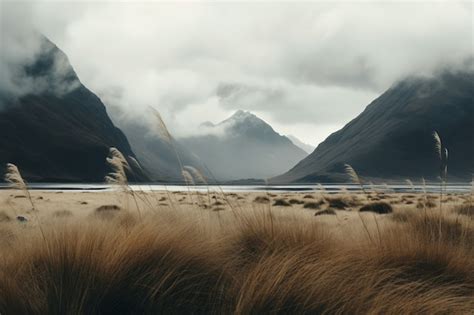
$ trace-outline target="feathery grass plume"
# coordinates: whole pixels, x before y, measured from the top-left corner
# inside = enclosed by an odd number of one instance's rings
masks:
[[[198,182],[199,183],[207,186],[207,193],[208,205],[206,206],[210,207],[211,205],[211,200],[209,187],[207,181],[203,175],[199,170],[192,166],[186,165],[188,166],[184,166],[184,170],[188,171],[192,176],[194,180],[194,183]],[[197,197],[200,204],[204,204],[204,203],[199,192],[196,192]]]
[[[347,164],[345,164],[345,169],[347,174],[353,182],[359,185],[364,193],[365,194],[367,195],[362,182],[360,178],[357,173],[351,165]],[[362,217],[360,211],[358,211],[358,216],[362,223],[366,233],[370,241],[373,242],[373,240],[368,228],[368,227]]]
[[[128,185],[128,181],[126,173],[126,170],[131,171],[131,168],[128,162],[124,156],[117,148],[111,147],[109,150],[109,156],[105,159],[112,170],[112,172],[108,173],[104,178],[105,182],[112,185],[117,185],[123,189],[127,193],[131,195],[133,199],[136,206],[139,217],[141,217],[141,212],[135,194],[132,189]]]
[[[442,177],[443,175],[443,179],[446,183],[448,168],[448,157],[449,155],[448,150],[446,147],[444,150],[444,165],[443,172]]]
[[[346,173],[349,177],[353,183],[355,183],[359,185],[365,194],[365,190],[362,181],[352,166],[348,164],[345,164],[345,169]]]
[[[130,167],[127,161],[123,155],[117,148],[111,147],[109,150],[109,156],[105,159],[113,171],[109,173],[105,177],[105,181],[110,184],[116,184],[122,186],[127,186],[128,180],[126,174],[126,170],[130,170]]]
[[[415,191],[415,188],[413,183],[410,179],[406,179],[405,181],[412,191]]]
[[[36,208],[33,201],[29,191],[26,183],[22,177],[20,172],[18,168],[15,164],[10,163],[6,163],[6,172],[4,178],[7,183],[9,183],[11,188],[23,191],[26,196],[28,199],[32,207],[32,210],[36,210]]]
[[[26,190],[27,188],[26,184],[21,175],[21,174],[18,169],[17,166],[11,163],[7,163],[6,166],[6,171],[5,176],[4,178],[6,182],[10,184],[11,188],[21,190]]]
[[[207,184],[207,181],[203,175],[199,170],[194,167],[186,165],[185,167],[184,165],[184,170],[191,174],[194,179],[195,183],[196,181],[203,184]]]
[[[188,185],[195,185],[194,180],[190,172],[184,169],[182,171],[182,175],[187,186]]]
[[[157,110],[151,107],[150,108],[151,110],[154,114],[157,120],[158,124],[158,132],[162,137],[172,148],[175,154],[181,171],[183,170],[183,164],[175,144],[174,143],[173,139],[164,121],[161,116]]]
[[[132,156],[128,156],[129,160],[130,160],[134,167],[142,171],[143,171],[143,169],[139,162]]]
[[[323,201],[326,201],[326,190],[324,186],[320,183],[317,184],[318,190],[320,193],[321,197]]]
[[[172,137],[160,113],[155,109],[151,107],[151,109],[153,113],[156,118],[158,124],[156,130],[159,134],[162,139],[171,144],[172,140]]]
[[[433,133],[433,137],[435,141],[435,148],[438,155],[441,161],[442,159],[442,142],[440,137],[437,131],[434,131]]]

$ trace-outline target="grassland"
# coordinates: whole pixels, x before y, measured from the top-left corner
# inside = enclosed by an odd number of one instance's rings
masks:
[[[355,193],[241,193],[237,194],[180,192],[96,192],[92,193],[66,192],[62,193],[31,191],[27,197],[21,190],[0,191],[0,314],[154,314],[158,313],[231,314],[298,313],[327,314],[466,314],[474,312],[474,215],[472,195],[406,193],[394,194],[370,191]]]

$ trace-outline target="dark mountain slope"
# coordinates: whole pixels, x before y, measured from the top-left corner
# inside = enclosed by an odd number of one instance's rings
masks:
[[[183,166],[192,166],[208,177],[206,172],[198,158],[189,151],[190,150],[174,139],[172,144],[166,140],[146,124],[124,117],[118,108],[114,108],[110,111],[111,117],[126,135],[132,147],[133,152],[136,154],[142,165],[146,169],[152,180],[156,181],[175,182],[183,182],[183,177],[181,173],[181,167],[176,155],[175,147]]]
[[[238,111],[230,118],[216,125],[207,122],[204,127],[209,131],[208,135],[191,137],[179,141],[198,156],[211,171],[218,180],[230,180],[250,178],[267,178],[286,170],[308,154],[292,143],[287,137],[279,135],[270,125],[249,112]]]
[[[344,174],[344,163],[351,164],[362,176],[380,179],[403,179],[407,178],[418,179],[422,177],[433,180],[438,176],[439,164],[434,148],[433,131],[437,130],[449,152],[449,179],[454,180],[470,181],[474,168],[474,73],[461,72],[455,73],[445,72],[434,78],[410,78],[395,85],[370,104],[361,114],[342,129],[331,135],[310,155],[286,173],[273,179],[273,182],[311,182],[344,181],[348,178]]]
[[[126,156],[134,156],[129,144],[123,133],[115,127],[108,116],[104,105],[98,97],[81,84],[63,52],[48,40],[44,38],[44,46],[41,53],[33,63],[24,67],[24,74],[32,78],[38,84],[43,82],[44,86],[40,91],[17,97],[1,95],[2,105],[0,112],[0,161],[2,166],[8,162],[16,164],[29,181],[60,181],[95,182],[102,181],[105,174],[110,171],[105,162],[109,147],[116,147]],[[147,177],[135,168],[131,179],[143,180]],[[61,73],[57,72],[58,62],[61,62]]]

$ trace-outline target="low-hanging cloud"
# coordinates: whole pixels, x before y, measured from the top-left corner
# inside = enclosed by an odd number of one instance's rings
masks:
[[[473,4],[454,1],[426,2],[374,2],[256,3],[226,3],[92,2],[39,2],[28,5],[27,13],[35,29],[45,34],[67,53],[82,82],[96,92],[105,100],[123,108],[133,116],[138,116],[150,106],[157,107],[176,135],[192,135],[203,121],[219,122],[238,108],[262,113],[269,122],[299,130],[297,136],[313,144],[316,137],[310,127],[305,134],[300,126],[342,125],[358,113],[373,99],[396,81],[413,74],[429,75],[444,68],[463,68],[465,60],[473,56]],[[14,27],[21,28],[21,19]]]

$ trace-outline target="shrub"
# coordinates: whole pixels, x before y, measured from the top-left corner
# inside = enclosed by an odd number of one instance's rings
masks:
[[[389,204],[385,202],[376,202],[374,203],[370,203],[361,207],[359,210],[361,212],[373,212],[379,214],[385,214],[392,213],[393,211],[392,206]]]
[[[322,210],[315,213],[315,216],[324,215],[336,215],[336,214],[335,210],[331,209],[324,209],[326,210]]]
[[[273,202],[273,206],[278,206],[291,207],[291,203],[290,203],[284,199],[275,199],[274,204]]]
[[[320,200],[321,201],[313,202],[309,202],[305,203],[303,207],[307,209],[320,209],[321,207],[324,203],[324,201]]]

